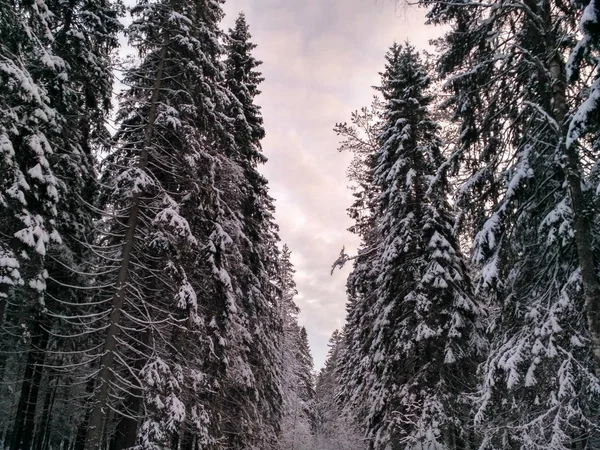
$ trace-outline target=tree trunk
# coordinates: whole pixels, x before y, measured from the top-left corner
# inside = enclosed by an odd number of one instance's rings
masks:
[[[142,404],[142,400],[140,396],[129,395],[126,404],[127,413],[134,417],[123,417],[117,426],[116,432],[110,447],[110,450],[121,450],[133,447],[136,443],[137,432],[138,428],[138,419],[134,416],[140,413]]]
[[[566,84],[565,68],[560,55],[555,52],[550,62],[550,72],[553,83],[553,104],[556,121],[561,126],[561,145],[565,157],[566,169],[566,174],[573,210],[573,225],[579,265],[580,266],[588,328],[596,367],[596,375],[600,377],[600,283],[597,272],[593,251],[593,241],[590,220],[593,208],[586,204],[582,188],[583,179],[579,156],[575,146],[567,147],[565,143],[568,129],[565,119],[567,115]]]
[[[39,319],[34,322],[32,333],[32,337],[26,363],[25,371],[14,424],[10,448],[14,450],[24,449],[29,450],[34,431],[35,421],[35,414],[39,389],[43,371],[40,366],[44,359],[45,355],[44,351],[48,340],[48,332],[42,328]]]
[[[4,339],[3,345],[0,345],[0,387],[2,386],[1,382],[2,382],[4,374],[4,369],[7,357],[7,353],[5,351],[6,339]],[[7,299],[8,293],[5,298],[4,293],[0,291],[0,329],[4,322],[4,317],[5,317],[8,300]]]
[[[107,407],[114,360],[114,352],[116,347],[129,272],[129,264],[131,257],[140,210],[141,192],[133,194],[131,207],[129,214],[120,268],[117,279],[116,288],[111,300],[112,309],[109,320],[109,326],[104,344],[103,353],[100,363],[101,368],[98,377],[98,385],[96,389],[93,408],[90,416],[85,449],[90,450],[100,450]],[[148,163],[148,149],[152,139],[156,114],[163,74],[169,36],[167,33],[160,55],[156,78],[154,83],[148,121],[145,130],[144,142],[138,167],[143,171]]]
[[[9,295],[2,292],[0,292],[0,327],[1,327],[3,323],[6,310],[7,303],[7,296]]]
[[[35,430],[35,422],[36,410],[41,382],[44,371],[42,367],[45,357],[45,350],[48,342],[49,336],[48,332],[40,325],[40,340],[38,344],[39,348],[34,348],[35,354],[34,371],[29,400],[26,407],[24,417],[24,424],[22,446],[23,450],[30,450]]]
[[[130,389],[125,400],[124,409],[124,413],[132,417],[122,417],[117,426],[116,431],[110,446],[110,450],[121,450],[135,446],[139,423],[139,417],[142,410],[143,402],[143,391],[140,389]],[[144,331],[139,339],[140,343],[136,346],[138,352],[142,353],[144,345],[147,345],[150,337],[148,332]],[[139,373],[143,368],[146,361],[139,356],[134,363],[132,372]],[[134,384],[135,380],[129,380]]]
[[[171,442],[171,450],[177,450],[179,449],[180,439],[180,433],[181,432],[177,431],[173,434]]]
[[[50,434],[51,414],[53,408],[56,390],[55,375],[50,375],[48,381],[48,387],[45,400],[39,429],[37,431],[33,447],[36,450],[44,450],[44,445],[48,439]]]
[[[0,395],[4,394],[8,396],[9,392],[7,386],[4,382],[5,375],[6,363],[8,358],[8,354],[6,350],[11,349],[9,341],[7,346],[7,342],[8,340],[5,334],[2,338],[2,345],[0,345]],[[16,346],[13,346],[13,352]]]
[[[194,448],[194,434],[190,431],[186,431],[184,435],[183,441],[182,443],[181,450],[193,450]]]
[[[73,446],[73,450],[84,450],[85,446],[85,442],[88,426],[90,415],[90,410],[89,405],[86,405],[86,411],[83,419],[79,425],[76,433]],[[94,388],[94,379],[90,378],[86,385],[86,393],[88,393],[90,398],[93,396]]]
[[[590,219],[591,208],[586,205],[581,186],[582,181],[578,154],[574,149],[565,147],[565,153],[567,161],[567,177],[572,203],[574,220],[573,221],[575,237],[584,293],[585,307],[588,326],[596,368],[596,375],[600,377],[600,285],[597,274],[593,251],[593,243]]]

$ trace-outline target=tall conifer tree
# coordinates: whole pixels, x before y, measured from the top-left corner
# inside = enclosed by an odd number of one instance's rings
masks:
[[[93,213],[88,203],[92,201],[95,172],[91,150],[93,139],[90,133],[80,133],[79,130],[94,130],[95,136],[105,133],[103,119],[110,104],[112,81],[111,60],[117,41],[119,6],[109,1],[90,9],[75,2],[66,5],[50,2],[2,4],[2,90],[0,99],[3,115],[0,136],[4,156],[0,182],[7,190],[1,194],[0,207],[4,208],[2,225],[0,293],[0,324],[4,325],[0,343],[0,367],[7,361],[6,350],[10,350],[12,368],[18,368],[20,358],[25,362],[24,373],[14,372],[17,381],[22,379],[12,430],[12,448],[28,448],[50,438],[51,431],[49,410],[52,406],[53,388],[45,388],[45,401],[38,401],[42,381],[49,382],[49,376],[42,367],[48,347],[56,348],[62,317],[74,317],[76,310],[72,307],[82,297],[76,288],[82,286],[81,267],[85,252],[83,244],[90,236]],[[54,352],[46,365],[61,366],[64,357]],[[86,43],[83,47],[64,41],[67,36]],[[25,332],[24,340],[16,341],[15,327]],[[36,413],[37,404],[43,404],[44,414],[41,420]],[[101,89],[91,90],[91,83],[101,79]],[[95,80],[82,80],[84,72]],[[9,376],[2,385],[14,383]],[[69,122],[74,120],[80,125],[75,127]],[[22,355],[15,350],[25,350]]]
[[[107,188],[103,201],[111,216],[101,223],[107,237],[102,244],[105,293],[109,305],[91,412],[88,425],[86,449],[98,449],[110,435],[108,410],[115,409],[136,420],[126,426],[133,428],[133,433],[126,432],[141,448],[163,448],[182,440],[189,446],[193,441],[210,443],[219,436],[207,407],[210,390],[221,374],[209,371],[211,336],[209,332],[211,304],[201,311],[198,299],[206,295],[215,296],[215,302],[226,302],[228,276],[214,255],[227,237],[219,221],[221,213],[216,177],[222,149],[233,142],[228,132],[225,111],[229,96],[223,85],[223,70],[219,58],[223,51],[219,43],[218,23],[222,16],[220,2],[142,1],[132,9],[134,20],[128,30],[132,46],[139,52],[142,61],[126,71],[125,80],[129,88],[122,96],[119,117],[121,124],[115,139],[115,148],[108,157],[103,181]]]
[[[355,427],[354,418],[350,418],[341,406],[338,397],[341,386],[341,380],[339,370],[346,356],[346,344],[343,332],[335,330],[329,341],[329,351],[323,368],[318,372],[315,385],[315,427],[314,436],[315,448],[326,450],[334,450],[341,448],[348,450],[363,450],[367,447],[364,437]]]
[[[272,285],[276,264],[278,235],[273,216],[274,210],[273,201],[268,192],[267,180],[259,173],[259,166],[267,161],[262,152],[261,141],[265,135],[260,107],[255,103],[263,77],[257,69],[262,63],[252,55],[255,48],[244,14],[240,14],[225,37],[225,84],[232,96],[227,110],[234,144],[224,150],[236,171],[237,187],[224,199],[237,222],[238,232],[232,234],[235,244],[233,283],[236,287],[235,297],[238,318],[231,321],[226,332],[230,340],[227,359],[231,362],[228,381],[232,383],[230,392],[224,385],[223,395],[227,400],[231,445],[240,448],[274,448],[281,415],[280,369],[277,363],[281,344],[281,323],[278,312],[276,292]]]
[[[373,169],[373,180],[380,190],[375,228],[376,244],[372,248],[378,259],[369,317],[362,325],[366,329],[353,329],[357,322],[348,322],[348,335],[358,339],[364,355],[356,372],[346,368],[344,374],[351,391],[345,395],[364,403],[367,413],[363,423],[373,449],[415,449],[426,448],[455,449],[470,445],[471,437],[468,431],[469,405],[463,402],[463,392],[474,377],[477,357],[484,344],[478,324],[481,312],[472,295],[469,276],[453,231],[454,220],[447,202],[444,176],[436,176],[442,160],[438,126],[430,117],[429,78],[418,54],[409,44],[393,46],[386,56],[387,62],[380,89],[385,102],[382,129]],[[349,318],[354,317],[353,310],[365,310],[360,298],[349,305]]]
[[[62,243],[55,224],[58,217],[59,185],[55,172],[54,157],[58,151],[56,139],[66,122],[54,106],[49,93],[67,77],[64,61],[52,53],[51,14],[45,3],[18,2],[14,5],[4,1],[0,6],[0,153],[0,321],[2,325],[0,347],[0,368],[8,363],[15,365],[25,359],[25,371],[18,370],[12,380],[6,382],[15,383],[14,390],[19,393],[17,409],[13,417],[11,448],[20,449],[24,438],[26,446],[30,437],[23,434],[29,410],[28,398],[38,390],[41,371],[39,364],[43,361],[48,335],[40,326],[47,317],[44,306],[48,274],[46,264],[49,245]],[[2,389],[2,397],[9,396],[8,390]],[[26,352],[18,357],[13,356],[20,350]]]
[[[279,360],[282,367],[282,382],[283,404],[282,430],[278,448],[282,450],[286,449],[307,450],[313,445],[314,415],[314,397],[313,362],[308,345],[306,330],[299,325],[297,316],[300,311],[293,298],[297,295],[296,287],[293,277],[295,271],[290,259],[291,253],[288,247],[284,245],[279,261],[276,282],[280,295],[280,313],[283,320],[283,343]]]
[[[480,408],[475,420],[482,426],[483,448],[560,449],[597,447],[598,380],[595,374],[593,356],[598,346],[597,304],[600,300],[596,263],[591,255],[597,245],[593,215],[588,214],[593,203],[581,159],[586,146],[571,145],[575,136],[568,133],[570,118],[581,99],[567,95],[565,55],[571,52],[581,58],[581,46],[574,48],[579,4],[549,0],[540,2],[499,2],[486,6],[461,3],[423,2],[433,6],[429,16],[431,22],[450,24],[453,29],[440,42],[443,51],[439,65],[440,73],[447,77],[448,104],[461,131],[452,159],[458,173],[467,180],[459,187],[459,205],[474,234],[474,260],[480,272],[478,282],[480,295],[486,295],[498,312],[492,331],[492,348],[484,368]],[[577,120],[571,122],[573,131],[579,127]]]

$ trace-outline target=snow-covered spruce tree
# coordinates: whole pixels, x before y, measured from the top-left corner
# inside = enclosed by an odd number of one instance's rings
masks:
[[[48,335],[32,325],[45,316],[43,310],[47,273],[44,268],[49,241],[61,242],[55,227],[59,197],[56,178],[50,161],[54,151],[52,143],[56,128],[63,126],[62,119],[52,105],[48,93],[52,83],[64,76],[64,62],[48,50],[52,40],[48,22],[50,14],[44,2],[33,5],[19,2],[17,7],[3,1],[0,7],[0,133],[0,321],[2,325],[0,341],[1,398],[11,402],[2,404],[3,410],[11,412],[3,416],[3,428],[13,424],[11,448],[20,448],[23,433],[26,399],[39,382],[39,368],[35,365],[42,361]],[[11,408],[13,399],[18,405],[16,411]],[[18,392],[15,399],[10,392]]]
[[[600,287],[597,263],[593,255],[593,250],[590,245],[590,238],[597,242],[597,230],[593,230],[600,221],[598,214],[590,211],[598,211],[598,189],[594,198],[590,199],[590,194],[595,191],[584,189],[580,193],[577,187],[581,185],[582,171],[587,173],[585,166],[591,162],[593,166],[586,187],[598,186],[598,134],[600,130],[597,125],[600,105],[600,68],[598,64],[598,53],[600,49],[600,6],[596,0],[580,2],[581,7],[585,5],[580,17],[579,30],[581,38],[570,53],[565,70],[565,79],[577,93],[577,102],[562,129],[567,128],[564,151],[567,162],[570,192],[572,199],[574,214],[574,230],[585,295],[585,304],[588,326],[593,344],[597,376],[600,368]],[[585,151],[589,147],[596,151],[589,157]],[[587,144],[578,144],[581,138],[586,140]],[[589,208],[593,201],[597,208]],[[592,74],[591,81],[588,74]]]
[[[337,361],[342,338],[341,333],[335,329],[330,338],[328,344],[329,349],[325,363],[323,368],[317,373],[315,385],[315,439],[318,444],[320,439],[325,439],[332,432],[330,425],[338,414],[336,414],[334,401],[337,382],[335,371],[338,361]]]
[[[2,79],[0,98],[3,113],[0,118],[1,178],[0,205],[2,209],[0,250],[1,254],[0,302],[3,322],[9,303],[24,302],[19,306],[25,306],[31,296],[36,304],[45,286],[43,270],[47,244],[53,239],[58,240],[58,236],[52,233],[58,199],[57,181],[52,172],[49,160],[53,152],[51,145],[54,127],[62,126],[56,110],[51,107],[48,92],[51,84],[64,75],[64,62],[46,49],[52,44],[48,21],[50,14],[44,2],[38,5],[20,4],[16,7],[3,2],[0,11],[2,40],[0,46],[0,67]],[[14,289],[23,285],[37,293],[14,296]]]
[[[336,429],[330,426],[339,414],[336,414],[335,394],[337,387],[336,368],[338,365],[338,361],[343,335],[336,329],[331,336],[328,343],[329,350],[327,356],[324,366],[317,374],[315,388],[315,411],[316,415],[315,424],[315,433],[317,438],[321,437],[326,438]]]
[[[448,105],[461,131],[453,158],[456,170],[466,179],[459,190],[459,204],[465,217],[470,217],[474,232],[474,261],[480,267],[479,291],[492,301],[498,312],[493,328],[491,352],[484,367],[479,410],[476,416],[483,438],[482,448],[505,449],[580,449],[598,447],[597,427],[599,384],[594,372],[593,356],[596,306],[598,301],[596,268],[590,254],[597,245],[591,216],[586,213],[593,205],[586,178],[586,170],[579,160],[586,151],[585,144],[566,146],[568,120],[580,100],[575,96],[567,95],[565,56],[574,46],[579,8],[575,3],[548,1],[497,2],[488,4],[425,2],[433,7],[429,15],[431,22],[448,24],[453,28],[440,42],[443,52],[439,67],[442,74],[447,77]]]
[[[236,448],[271,448],[275,443],[281,415],[280,367],[277,362],[280,352],[281,323],[276,306],[276,292],[271,282],[276,269],[277,243],[277,228],[273,220],[274,205],[268,191],[267,180],[258,172],[258,165],[267,161],[262,153],[261,141],[265,134],[260,108],[254,101],[259,92],[258,86],[263,80],[257,68],[262,64],[252,54],[255,47],[244,15],[240,14],[225,38],[225,83],[233,98],[227,109],[234,145],[224,149],[236,177],[235,188],[227,187],[228,193],[222,197],[234,219],[238,219],[239,230],[231,234],[234,241],[229,250],[232,280],[236,288],[235,299],[238,318],[232,316],[225,334],[228,341],[227,360],[231,362],[223,387],[228,444]]]
[[[279,304],[280,313],[283,320],[283,343],[279,361],[283,368],[282,377],[283,413],[278,448],[282,450],[300,450],[312,448],[314,415],[314,389],[312,376],[313,362],[308,345],[305,328],[299,326],[297,316],[300,311],[294,301],[297,291],[293,276],[295,271],[290,260],[291,253],[288,247],[284,245],[278,264],[277,276],[275,280],[277,288],[280,293]]]
[[[350,339],[361,339],[362,357],[353,376],[352,394],[368,408],[363,424],[372,449],[459,449],[474,443],[468,426],[470,407],[463,395],[474,387],[476,362],[484,344],[478,324],[482,312],[472,296],[469,276],[453,231],[454,219],[446,199],[447,189],[444,177],[437,174],[442,161],[438,126],[430,117],[429,78],[418,54],[410,45],[394,44],[386,55],[387,62],[380,89],[385,103],[382,126],[372,179],[380,190],[376,223],[378,264],[369,323],[363,323],[369,330],[355,330],[356,322],[349,322],[347,332]],[[360,298],[349,304],[349,317],[353,316],[352,308],[361,309]]]
[[[4,325],[0,345],[2,367],[7,360],[3,350],[10,349],[13,379],[6,378],[3,387],[15,382],[19,384],[17,408],[4,416],[13,422],[11,448],[28,448],[50,439],[49,412],[52,389],[46,389],[44,402],[38,401],[44,371],[40,364],[44,359],[46,346],[57,348],[56,329],[60,318],[72,314],[71,307],[78,295],[74,287],[82,284],[77,267],[84,257],[81,243],[91,228],[91,211],[84,202],[89,199],[95,177],[89,150],[90,137],[77,132],[81,128],[91,128],[91,114],[100,118],[107,109],[111,91],[110,55],[117,43],[117,9],[112,2],[104,2],[97,18],[77,27],[76,37],[86,41],[85,68],[66,59],[60,37],[72,31],[70,26],[85,13],[71,11],[70,20],[64,20],[62,13],[67,7],[50,2],[1,5],[2,27],[2,84],[5,92],[0,93],[3,113],[0,136],[3,152],[1,184],[8,189],[1,194],[0,205],[3,209],[1,253],[3,253],[0,281],[0,323]],[[103,89],[94,88],[94,98],[98,101],[87,105],[87,114],[79,114],[87,98],[78,79],[85,69],[97,79],[104,77]],[[75,117],[81,118],[79,128],[67,123]],[[41,403],[45,414],[36,415],[36,409]],[[93,129],[98,130],[104,126],[99,119]],[[45,364],[58,364],[57,357]],[[40,433],[42,429],[49,430],[44,438]]]
[[[354,429],[353,422],[344,415],[337,399],[337,395],[340,388],[340,380],[338,369],[344,355],[345,340],[343,332],[335,330],[328,343],[329,351],[323,368],[318,372],[315,385],[315,415],[314,448],[321,450],[335,450],[339,449],[352,450],[364,450],[366,446],[362,435]]]
[[[298,350],[296,356],[299,366],[298,375],[299,381],[298,388],[300,395],[305,405],[305,414],[308,419],[312,430],[314,430],[315,424],[315,417],[316,415],[314,406],[315,388],[314,363],[309,344],[307,332],[305,326],[300,326],[298,337]]]
[[[76,353],[89,343],[77,315],[83,311],[73,305],[85,303],[92,279],[89,262],[93,253],[86,243],[92,241],[93,220],[97,215],[93,204],[97,189],[94,152],[106,146],[109,134],[106,128],[106,119],[110,109],[113,83],[113,53],[118,45],[118,33],[123,29],[118,19],[122,11],[121,2],[88,0],[83,1],[59,2],[49,0],[47,4],[52,14],[53,52],[64,60],[68,79],[49,93],[57,111],[68,120],[57,141],[55,173],[59,182],[59,192],[65,192],[59,198],[57,228],[62,240],[62,245],[49,247],[46,306],[53,319],[45,364],[49,367],[43,377],[40,402],[29,400],[29,406],[38,404],[39,416],[36,426],[34,446],[57,446],[78,422],[78,418],[85,414],[85,404],[80,403],[85,394],[85,383],[80,383],[80,370],[86,356]],[[33,433],[33,423],[24,434]],[[72,386],[68,391],[60,388],[65,385]]]
[[[125,71],[125,82],[129,87],[120,98],[119,125],[113,150],[107,158],[103,179],[106,189],[102,200],[108,216],[99,222],[103,235],[95,250],[103,256],[99,262],[100,297],[106,302],[102,349],[94,377],[96,381],[87,430],[86,449],[100,449],[108,439],[126,439],[119,444],[125,448],[136,444],[142,449],[177,447],[181,439],[185,448],[197,445],[210,446],[218,436],[218,429],[207,409],[213,387],[222,373],[206,373],[213,358],[211,334],[212,308],[224,310],[231,287],[226,285],[230,278],[214,255],[229,238],[218,221],[223,214],[215,179],[223,147],[233,141],[226,132],[225,110],[229,97],[223,85],[218,23],[222,16],[220,1],[141,1],[131,10],[134,20],[128,29],[131,45],[138,50],[141,61]],[[108,414],[112,409],[125,416]]]

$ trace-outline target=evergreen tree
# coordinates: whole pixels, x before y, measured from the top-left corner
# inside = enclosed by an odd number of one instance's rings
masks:
[[[591,448],[597,445],[598,383],[590,350],[596,349],[597,272],[592,254],[596,246],[594,221],[587,212],[592,203],[581,159],[585,146],[567,145],[569,118],[580,100],[566,95],[565,54],[572,50],[576,35],[576,19],[580,16],[578,4],[558,1],[497,3],[490,8],[464,3],[449,4],[432,1],[429,17],[431,22],[450,24],[453,28],[440,43],[443,51],[439,65],[450,95],[447,103],[461,131],[452,160],[458,173],[466,178],[459,189],[459,205],[474,231],[474,260],[480,271],[478,282],[480,294],[486,296],[498,312],[492,328],[492,348],[484,368],[479,411],[475,418],[481,426],[483,448],[558,449]]]
[[[565,140],[564,155],[567,161],[569,185],[574,214],[573,225],[577,248],[578,258],[582,273],[582,283],[584,287],[586,316],[596,364],[596,375],[600,374],[600,289],[597,263],[593,255],[592,242],[596,243],[598,215],[591,213],[590,205],[598,205],[597,198],[591,198],[587,189],[579,189],[586,172],[584,160],[588,159],[585,154],[588,148],[597,149],[598,135],[599,130],[597,126],[600,103],[600,74],[598,70],[597,57],[599,42],[600,7],[595,0],[590,0],[581,13],[578,30],[581,38],[573,48],[566,65],[564,78],[578,93],[576,103],[572,107],[561,130],[566,136]],[[590,178],[583,186],[590,187],[598,183],[598,157],[595,153],[591,158],[594,165]],[[577,141],[585,137],[588,142],[583,145]],[[554,73],[562,67],[554,65]],[[587,73],[592,73],[592,81],[588,78]],[[562,97],[562,89],[556,93]]]
[[[22,302],[33,295],[35,304],[45,287],[44,260],[47,244],[52,240],[59,241],[58,235],[54,234],[53,223],[57,214],[56,207],[58,200],[57,180],[53,173],[50,162],[53,152],[51,145],[54,127],[63,126],[62,119],[51,105],[48,93],[54,81],[66,76],[64,62],[55,55],[47,50],[52,41],[49,20],[50,13],[44,3],[36,7],[26,4],[14,6],[4,2],[1,6],[2,34],[1,54],[2,84],[0,99],[3,113],[1,125],[2,159],[2,190],[0,199],[2,208],[2,312],[5,312],[15,287],[26,284],[34,293],[22,295]]]
[[[21,444],[28,397],[39,382],[39,364],[43,358],[47,336],[36,325],[43,317],[47,274],[45,263],[49,242],[60,243],[60,237],[55,227],[59,199],[58,184],[53,163],[55,131],[64,125],[64,120],[53,107],[49,92],[57,80],[66,76],[64,62],[48,50],[52,41],[49,22],[51,14],[44,3],[34,5],[24,2],[12,5],[4,1],[0,6],[0,150],[0,307],[2,330],[0,345],[0,370],[3,375],[5,364],[21,365],[7,382],[12,384],[12,390],[2,388],[2,398],[10,398],[10,390],[19,391],[17,411],[9,417],[14,420],[11,448],[20,448]],[[19,357],[10,357],[21,350],[27,352]],[[26,367],[21,371],[23,357]]]
[[[120,97],[117,135],[111,140],[105,128],[112,91],[112,53],[118,42],[120,3],[91,0],[50,1],[0,6],[0,107],[8,113],[0,117],[0,209],[0,368],[2,403],[11,413],[1,419],[0,439],[12,448],[123,449],[276,448],[282,412],[281,369],[283,322],[279,306],[277,231],[266,180],[256,167],[266,161],[259,144],[264,135],[259,107],[253,104],[261,79],[245,19],[241,15],[227,37],[218,30],[222,1],[147,0],[132,8],[133,21],[126,32],[139,57],[123,74],[127,89]],[[300,410],[309,427],[312,411],[312,363],[305,331],[296,326],[294,362]],[[107,151],[98,193],[94,150]]]
[[[335,394],[337,387],[336,369],[339,363],[339,355],[343,341],[343,335],[336,329],[331,336],[328,343],[329,350],[327,356],[324,366],[318,373],[316,380],[315,392],[316,400],[316,427],[317,435],[327,435],[331,432],[330,425],[335,419],[337,415],[335,409],[336,405],[335,400]]]
[[[321,450],[334,450],[338,449],[353,450],[364,450],[366,446],[362,435],[354,428],[352,419],[346,416],[338,401],[337,395],[340,389],[340,377],[338,371],[345,356],[345,341],[343,332],[335,330],[328,343],[329,351],[324,366],[319,372],[316,378],[315,395],[315,448]]]
[[[14,370],[4,378],[3,386],[14,385],[12,391],[18,394],[15,412],[4,417],[13,420],[10,448],[28,448],[32,445],[39,446],[51,438],[50,414],[55,388],[43,386],[56,378],[41,366],[60,366],[65,359],[58,353],[47,354],[50,348],[56,348],[63,316],[73,318],[73,306],[81,297],[75,287],[84,283],[80,274],[84,253],[83,243],[89,236],[93,214],[86,201],[91,201],[95,175],[90,149],[93,140],[89,134],[78,134],[79,129],[94,129],[97,135],[103,127],[102,118],[108,109],[112,83],[110,60],[117,43],[116,35],[120,28],[117,18],[119,7],[110,1],[96,6],[97,17],[91,20],[90,11],[83,11],[74,3],[69,6],[47,2],[16,2],[0,5],[2,20],[2,86],[0,104],[3,112],[0,136],[3,150],[0,184],[4,186],[0,201],[2,212],[1,234],[0,319],[3,330],[0,337],[0,379],[7,360]],[[103,79],[102,89],[93,91],[96,102],[87,103],[79,78],[87,69],[97,79]],[[87,44],[75,50],[61,39],[70,33]],[[85,66],[66,57],[69,50],[86,59]],[[81,127],[72,127],[69,122],[78,117]],[[42,415],[35,409],[43,405]],[[80,114],[85,103],[86,113]]]
[[[311,448],[313,439],[314,411],[314,385],[312,373],[313,367],[313,362],[308,345],[305,328],[299,326],[297,316],[300,311],[294,301],[294,297],[297,293],[295,283],[293,279],[294,269],[290,259],[291,252],[285,244],[278,265],[277,286],[280,293],[280,308],[283,321],[283,341],[282,352],[280,360],[283,368],[282,379],[283,406],[282,433],[279,439],[279,449],[300,450]]]
[[[95,203],[98,188],[96,152],[106,150],[110,134],[106,128],[113,90],[114,51],[118,46],[118,34],[123,28],[119,21],[123,8],[120,1],[87,1],[47,2],[53,13],[54,52],[64,60],[67,67],[68,79],[60,89],[55,89],[51,94],[57,108],[69,123],[62,131],[59,143],[60,153],[56,173],[66,194],[61,196],[59,205],[60,219],[56,224],[64,245],[53,249],[47,264],[50,275],[47,290],[49,300],[46,304],[54,317],[46,363],[50,367],[43,379],[44,393],[41,421],[36,427],[36,445],[56,445],[69,429],[77,424],[84,426],[80,418],[85,416],[86,405],[80,401],[87,396],[86,383],[82,378],[82,363],[90,356],[76,353],[90,344],[82,329],[82,320],[76,317],[82,310],[74,306],[89,301],[88,291],[93,280],[89,273],[94,271],[89,263],[94,253],[88,244],[94,241],[94,221],[98,216]],[[57,396],[62,385],[71,385],[72,389]]]
[[[230,29],[226,37],[225,47],[227,55],[225,63],[225,72],[227,86],[237,101],[230,104],[230,116],[234,124],[234,135],[238,145],[233,158],[242,165],[250,182],[255,195],[265,194],[258,189],[266,187],[266,181],[256,170],[257,164],[265,163],[267,159],[262,153],[260,141],[264,138],[265,132],[259,106],[254,103],[256,97],[260,94],[259,85],[263,80],[261,74],[257,69],[262,63],[253,56],[253,51],[257,45],[251,42],[252,37],[244,14],[240,13],[235,22],[234,28]],[[259,208],[260,204],[251,203],[249,207]],[[254,172],[254,176],[250,177],[250,172]]]
[[[140,53],[141,61],[126,71],[125,80],[129,88],[122,96],[119,116],[120,128],[115,138],[115,147],[107,159],[103,182],[107,188],[102,201],[110,216],[99,222],[105,236],[99,244],[102,285],[107,286],[99,296],[109,308],[104,314],[102,353],[99,363],[87,433],[86,448],[94,449],[102,447],[116,425],[118,434],[135,440],[121,444],[126,447],[137,444],[142,448],[166,448],[183,439],[188,446],[194,441],[209,444],[219,437],[207,406],[210,390],[221,374],[210,372],[212,342],[210,304],[202,311],[198,304],[202,295],[219,296],[215,301],[226,301],[228,276],[214,255],[227,237],[219,221],[221,213],[216,173],[223,148],[233,142],[227,131],[225,111],[228,96],[223,84],[218,25],[222,12],[218,2],[143,1],[132,9],[134,20],[128,29],[131,45]],[[122,412],[124,419],[114,424],[107,415],[110,408]]]
[[[329,339],[327,356],[324,367],[318,373],[315,386],[315,403],[316,421],[315,432],[317,439],[321,438],[329,440],[335,436],[335,421],[339,414],[336,410],[335,394],[338,387],[338,381],[336,375],[336,369],[339,363],[339,359],[340,348],[343,342],[343,335],[336,329]]]
[[[315,423],[315,408],[314,404],[315,390],[314,367],[314,363],[310,349],[307,332],[305,326],[300,326],[297,339],[298,341],[298,348],[296,356],[299,366],[298,374],[299,382],[298,386],[300,397],[303,401],[305,405],[304,413],[312,429],[314,429]]]
[[[273,216],[274,210],[273,201],[268,192],[267,180],[259,173],[258,166],[266,162],[261,147],[261,141],[265,134],[260,108],[254,101],[259,92],[258,86],[263,80],[258,68],[262,63],[254,58],[252,53],[256,46],[251,41],[251,35],[244,15],[240,14],[225,38],[225,84],[233,97],[227,109],[234,144],[224,150],[234,165],[237,181],[234,193],[223,198],[232,212],[232,220],[238,220],[238,231],[231,234],[235,242],[235,267],[231,275],[236,287],[236,301],[239,319],[226,331],[230,341],[227,359],[232,362],[229,372],[232,376],[228,379],[231,385],[223,387],[230,430],[231,446],[238,448],[274,448],[281,415],[280,371],[278,361],[280,351],[282,327],[276,304],[276,292],[271,283],[275,275],[278,238]]]
[[[373,169],[373,180],[380,190],[376,223],[377,244],[373,249],[378,259],[374,288],[367,299],[370,311],[369,317],[361,322],[349,321],[347,335],[359,340],[357,345],[363,356],[355,373],[347,369],[343,371],[342,383],[348,385],[351,408],[356,400],[365,404],[367,409],[364,425],[372,449],[397,448],[414,449],[423,448],[455,449],[470,445],[471,437],[468,431],[469,405],[462,398],[466,387],[473,386],[477,357],[484,344],[478,326],[481,310],[472,297],[469,277],[453,232],[454,219],[446,199],[446,181],[438,173],[442,160],[437,124],[430,119],[429,106],[432,100],[427,91],[430,81],[418,54],[409,44],[393,46],[386,56],[387,62],[380,89],[384,100],[383,127]],[[358,316],[353,310],[366,311],[359,297],[349,304],[349,319]]]

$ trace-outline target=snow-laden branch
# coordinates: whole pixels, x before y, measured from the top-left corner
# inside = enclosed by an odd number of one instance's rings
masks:
[[[349,256],[349,255],[345,253],[345,246],[343,246],[341,250],[338,258],[333,262],[330,274],[332,275],[336,268],[342,269],[346,263],[346,262],[358,259],[359,257],[363,257],[371,254],[377,251],[379,247],[372,248],[371,250],[361,253],[359,250],[359,253],[353,256]]]

